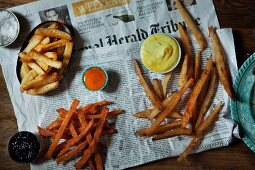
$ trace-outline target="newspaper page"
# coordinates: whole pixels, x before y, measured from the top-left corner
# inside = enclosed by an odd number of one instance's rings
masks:
[[[151,104],[139,83],[134,70],[133,59],[140,59],[140,47],[143,41],[150,35],[157,33],[165,33],[179,39],[179,34],[176,23],[186,24],[175,7],[175,0],[100,0],[94,1],[90,0],[78,1],[57,0],[55,1],[45,0],[10,8],[18,17],[21,25],[20,35],[14,44],[9,47],[0,48],[1,55],[0,59],[5,79],[17,119],[18,129],[37,133],[37,125],[45,127],[58,116],[55,111],[58,107],[68,108],[72,100],[76,98],[83,104],[105,99],[114,102],[111,109],[118,108],[124,109],[125,113],[112,120],[118,133],[111,136],[104,136],[100,141],[104,158],[105,169],[124,169],[164,158],[177,156],[181,154],[191,140],[189,136],[181,136],[153,142],[151,138],[136,137],[135,133],[138,129],[149,126],[150,122],[131,116],[136,112],[150,108]],[[16,69],[18,53],[23,42],[31,30],[40,23],[49,20],[56,20],[66,24],[73,30],[75,47],[68,71],[59,89],[43,96],[31,96],[20,92],[20,84],[17,78]],[[237,71],[236,57],[233,38],[231,29],[221,29],[218,21],[212,0],[198,0],[186,1],[184,3],[207,38],[208,48],[203,52],[202,59],[203,68],[208,57],[212,52],[212,46],[208,36],[208,26],[212,25],[218,28],[217,32],[224,47],[232,78],[234,78]],[[200,152],[217,147],[227,146],[232,140],[232,134],[235,124],[230,118],[229,99],[221,84],[218,83],[214,99],[209,111],[213,109],[214,105],[220,101],[225,103],[224,107],[218,120],[205,136],[201,144],[192,153]],[[109,75],[109,83],[103,91],[91,93],[84,88],[82,81],[82,74],[84,69],[92,64],[104,67]],[[74,169],[73,165],[79,158],[57,166],[54,160],[50,160],[31,164],[31,169]],[[168,87],[168,93],[178,91],[177,83],[180,71],[181,63],[174,71]],[[155,78],[162,78],[163,75],[154,73],[143,67],[143,72],[148,79]],[[184,105],[188,98],[186,94],[177,106],[177,110],[183,113]],[[189,32],[193,46],[193,55],[198,51],[199,47],[193,35]],[[40,138],[42,148],[46,147],[50,142]]]

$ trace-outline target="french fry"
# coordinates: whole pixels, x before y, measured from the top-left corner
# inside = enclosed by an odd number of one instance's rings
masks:
[[[168,114],[172,112],[175,107],[185,92],[192,84],[193,83],[193,79],[190,79],[178,92],[174,93],[174,94],[169,103],[171,103],[166,106],[162,112],[158,117],[155,122],[151,125],[151,127],[145,129],[141,129],[148,135],[146,136],[151,136],[152,133],[157,129],[167,116]]]
[[[220,81],[222,83],[225,90],[230,98],[235,99],[235,95],[233,89],[231,85],[231,81],[229,76],[228,73],[228,69],[226,66],[224,59],[223,52],[223,48],[219,39],[216,32],[215,28],[212,26],[208,28],[212,43],[214,51],[214,55],[216,66]]]
[[[163,98],[163,91],[160,89],[162,89],[161,82],[160,83],[159,79],[152,79],[152,84],[155,92],[158,96],[161,101]]]
[[[68,41],[72,40],[72,36],[71,38],[70,34],[67,33],[57,29],[51,28],[38,28],[35,32],[36,35],[45,36],[58,38],[63,39],[70,40]]]
[[[200,93],[202,88],[210,74],[212,67],[212,57],[210,56],[207,64],[204,71],[203,72],[200,78],[197,82],[192,91],[185,111],[184,116],[182,120],[182,127],[186,127],[189,122],[190,118],[192,117],[192,113],[193,113],[196,101]]]
[[[204,50],[207,46],[207,44],[205,38],[194,20],[187,10],[187,8],[186,10],[182,4],[181,4],[180,0],[176,0],[176,6],[185,22],[186,22],[187,26],[194,35],[199,45],[201,50],[204,51]]]
[[[164,132],[166,133],[158,134],[155,138],[154,136],[153,140],[158,140],[172,137],[176,136],[185,135],[191,135],[192,133],[192,128],[178,128],[168,131]]]
[[[57,50],[57,57],[61,59],[62,59],[65,48],[65,46],[60,46],[62,47],[58,47]]]
[[[75,99],[72,103],[70,109],[64,119],[54,139],[51,144],[49,149],[45,156],[46,159],[50,159],[50,158],[54,152],[56,147],[64,132],[64,131],[68,124],[73,114],[74,114],[77,107],[79,103],[79,101]]]
[[[187,68],[188,66],[186,75],[187,76],[187,80],[191,78],[193,78],[194,68],[193,70],[194,65],[193,67],[192,49],[190,41],[188,34],[181,24],[179,23],[177,24],[180,36],[181,41],[184,49],[184,53],[187,54],[188,59],[187,59],[188,61]]]
[[[137,60],[134,60],[135,69],[136,73],[139,78],[140,83],[146,93],[146,94],[152,103],[152,105],[156,108],[161,111],[163,108],[160,102],[160,99],[159,98],[155,93],[150,87],[145,80],[142,74],[139,66]]]
[[[198,80],[201,74],[201,59],[202,51],[200,50],[196,53],[195,58],[195,62],[194,66],[195,64],[194,69],[194,82],[196,83]]]
[[[23,51],[24,52],[26,52],[27,53],[35,47],[43,40],[44,36],[36,35],[34,35],[29,42],[27,46]]]
[[[58,88],[60,84],[59,81],[55,81],[55,82],[48,84],[38,88],[31,89],[27,91],[27,94],[34,95],[39,95],[44,94],[50,91],[54,90]]]
[[[59,118],[57,119],[50,124],[45,128],[48,130],[52,130],[60,127],[62,123],[63,119],[61,118]]]
[[[45,72],[37,63],[33,62],[29,62],[27,63],[30,68],[36,71],[38,75],[46,74],[45,73]]]
[[[42,54],[41,54],[38,52],[34,50],[31,50],[29,53],[29,54],[33,59],[37,61],[42,62],[52,67],[59,69],[62,67],[62,62],[58,61],[52,60]]]
[[[23,86],[28,83],[32,80],[38,75],[36,71],[34,70],[30,70],[24,77],[21,82],[20,89],[21,93],[22,92],[24,91]]]
[[[28,90],[34,88],[38,88],[43,86],[54,82],[58,80],[60,76],[58,73],[54,73],[47,75],[43,74],[45,75],[39,75],[37,78],[22,86],[23,90]]]
[[[70,61],[72,53],[73,46],[73,42],[70,42],[66,44],[63,55],[63,69],[62,67],[61,72],[63,72],[67,67]]]
[[[188,60],[189,58],[187,54],[184,55],[184,60],[182,65],[180,74],[179,79],[178,85],[179,87],[183,87],[183,85],[187,83],[187,79],[188,65],[189,60],[188,62]]]
[[[48,52],[44,53],[45,56],[51,59],[56,60],[58,59],[58,56],[56,52]]]
[[[57,29],[59,26],[57,22],[53,22],[52,24],[48,26],[48,28],[52,28]]]
[[[208,110],[209,105],[213,95],[213,91],[216,84],[216,76],[217,76],[215,68],[213,67],[212,71],[211,72],[209,86],[207,90],[207,93],[200,107],[200,108],[197,121],[195,127],[195,129],[197,129],[199,125],[200,125],[203,120],[204,115],[205,115],[207,110]]]
[[[30,69],[28,65],[26,64],[28,63],[22,63],[20,71],[20,75],[21,81],[25,76],[25,75],[29,73]]]
[[[69,41],[64,39],[60,39],[60,40],[55,41],[48,44],[42,46],[40,51],[38,52],[45,52],[50,50],[55,49],[59,47],[67,45],[65,44],[69,42]]]
[[[167,73],[165,74],[163,79],[162,82],[163,93],[163,97],[166,98],[167,96],[167,86],[172,74],[172,72]]]
[[[41,51],[42,46],[47,44],[50,43],[50,37],[45,37],[34,49],[34,50],[39,51]]]

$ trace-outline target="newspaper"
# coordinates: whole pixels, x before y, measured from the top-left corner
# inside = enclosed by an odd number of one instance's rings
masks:
[[[140,45],[149,35],[162,32],[173,36],[179,39],[179,33],[177,29],[177,22],[185,24],[177,9],[173,0],[99,0],[95,1],[89,0],[80,1],[68,0],[43,0],[9,9],[18,16],[21,26],[21,32],[15,43],[11,46],[0,49],[0,60],[8,90],[14,109],[19,131],[26,130],[37,133],[37,125],[44,127],[57,117],[54,109],[62,107],[67,108],[75,97],[80,100],[82,105],[104,99],[115,102],[112,108],[122,108],[126,112],[113,121],[118,133],[110,137],[103,137],[101,141],[104,158],[105,169],[124,169],[168,157],[173,157],[181,154],[191,140],[191,137],[184,136],[155,141],[150,138],[142,138],[135,135],[136,130],[149,125],[149,121],[134,118],[132,114],[150,107],[151,105],[138,81],[134,71],[133,58],[140,60]],[[46,95],[40,96],[30,96],[25,93],[21,93],[16,73],[17,54],[24,40],[30,31],[37,25],[46,20],[57,20],[64,23],[73,28],[75,48],[68,72],[63,80],[59,89]],[[212,25],[218,28],[217,32],[224,47],[227,61],[229,65],[232,78],[236,75],[237,71],[236,57],[233,38],[231,29],[221,29],[218,21],[212,0],[184,1],[186,6],[199,25],[207,40],[209,47],[202,54],[202,63],[204,68],[207,58],[212,52],[212,46],[208,36],[208,26]],[[233,139],[232,134],[235,124],[230,118],[229,99],[222,86],[219,82],[213,103],[209,110],[210,111],[216,102],[223,101],[225,105],[218,120],[205,136],[201,144],[192,153],[201,152],[210,149],[229,145]],[[108,72],[110,81],[105,90],[98,92],[87,92],[82,83],[82,73],[85,68],[92,65],[98,65],[104,67]],[[58,165],[52,160],[31,164],[31,169],[73,169],[74,160]],[[181,63],[173,72],[168,92],[178,91],[177,82]],[[145,76],[149,78],[162,78],[162,75],[149,71],[143,67]],[[193,46],[193,55],[198,51],[199,47],[193,35],[190,33]],[[184,112],[184,103],[188,99],[184,96],[177,108],[180,112]],[[40,139],[43,148],[47,146],[45,139]]]

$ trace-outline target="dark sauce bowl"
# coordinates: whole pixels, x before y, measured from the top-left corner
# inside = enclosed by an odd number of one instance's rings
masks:
[[[72,33],[70,29],[64,24],[56,21],[45,21],[47,22],[43,22],[35,27],[29,34],[23,43],[21,47],[20,52],[21,52],[25,49],[29,42],[29,41],[34,34],[37,28],[41,28],[39,27],[45,28],[49,26],[53,23],[57,23],[59,27],[60,30],[65,32],[71,35],[72,35]],[[17,60],[16,71],[17,77],[19,81],[20,82],[21,82],[20,71],[22,63],[22,62],[19,61],[19,56]],[[67,70],[67,68],[63,74],[64,75]]]
[[[33,133],[26,131],[21,131],[13,135],[9,141],[8,146],[8,151],[11,158],[13,160],[19,163],[30,163],[34,161],[37,157],[39,153],[40,148],[40,144],[38,139],[37,138]]]

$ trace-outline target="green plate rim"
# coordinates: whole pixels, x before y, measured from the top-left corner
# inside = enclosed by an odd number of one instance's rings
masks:
[[[239,127],[243,134],[242,139],[249,148],[255,153],[255,144],[247,135],[244,130],[241,123],[237,112],[238,112],[236,108],[237,103],[236,100],[232,100],[231,98],[230,103],[230,107],[232,119],[236,121],[238,123]],[[236,92],[241,79],[242,79],[243,75],[247,69],[250,65],[252,63],[255,61],[255,53],[253,53],[244,63],[239,70],[237,75],[233,84],[234,91]]]

